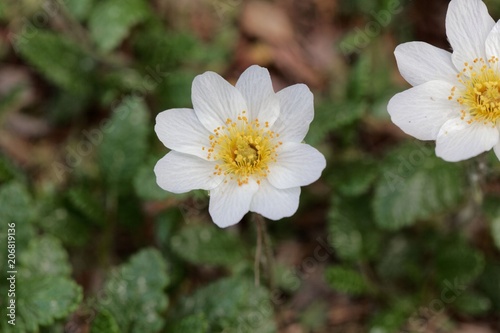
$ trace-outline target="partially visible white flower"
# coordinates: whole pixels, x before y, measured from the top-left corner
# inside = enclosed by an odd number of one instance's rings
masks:
[[[305,85],[299,84],[284,89],[277,93],[273,91],[271,79],[267,69],[253,65],[243,73],[234,87],[216,73],[207,72],[194,78],[192,89],[192,100],[194,109],[171,109],[157,114],[155,130],[159,138],[171,151],[157,163],[154,169],[158,185],[165,190],[176,193],[181,193],[196,189],[210,190],[209,212],[214,222],[221,228],[237,224],[248,211],[256,212],[272,220],[276,220],[293,215],[298,208],[300,188],[317,180],[326,165],[325,157],[314,148],[302,142],[313,118],[313,95]]]
[[[453,162],[468,159],[493,148],[500,160],[500,22],[496,23],[488,13],[486,5],[481,0],[452,0],[449,5],[446,20],[446,32],[454,53],[443,50],[422,42],[412,42],[399,45],[396,49],[395,54],[401,75],[414,87],[394,96],[389,103],[388,110],[394,123],[407,133],[421,140],[436,140],[436,154],[445,160]]]

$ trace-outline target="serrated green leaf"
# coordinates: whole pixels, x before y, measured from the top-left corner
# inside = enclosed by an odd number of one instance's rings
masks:
[[[35,235],[35,231],[31,223],[33,218],[33,206],[31,197],[24,185],[16,182],[11,182],[0,187],[0,239],[4,240],[1,244],[7,244],[8,236],[15,237],[15,243],[16,249],[21,249],[26,247],[29,242]],[[6,266],[8,262],[4,259],[0,261],[0,277],[7,271]],[[7,246],[0,246],[0,254],[1,258],[7,258]]]
[[[176,235],[172,237],[171,244],[172,250],[180,257],[190,262],[198,264],[221,265],[234,265],[245,259],[245,249],[239,239],[233,235],[210,224],[205,225],[187,226],[180,230]]]
[[[33,217],[32,210],[33,205],[31,197],[24,186],[16,182],[12,182],[5,185],[0,188],[0,220],[4,223],[12,222],[16,223],[29,223]]]
[[[330,267],[326,270],[325,275],[326,281],[335,289],[342,292],[352,295],[360,295],[366,293],[369,289],[362,275],[357,271],[347,267],[337,266],[333,267]]]
[[[492,304],[490,300],[483,295],[479,294],[475,292],[470,292],[468,291],[458,297],[457,297],[456,301],[452,303],[455,308],[463,313],[468,315],[477,316],[482,315],[488,312],[491,308]]]
[[[48,31],[36,30],[27,35],[16,36],[15,43],[15,47],[25,59],[50,81],[59,87],[63,90],[67,90],[79,95],[85,95],[89,93],[92,86],[89,82],[91,79],[91,72],[95,64],[93,60],[89,57],[80,49],[79,45],[63,36]]]
[[[235,277],[220,280],[196,291],[193,295],[182,300],[176,313],[174,318],[189,316],[201,313],[206,317],[210,328],[207,332],[231,332],[252,333],[256,332],[263,333],[271,333],[276,331],[276,329],[273,317],[274,313],[271,303],[268,291],[262,287],[255,287],[254,282],[242,277]]]
[[[377,224],[385,229],[394,230],[411,225],[420,219],[427,219],[434,215],[458,204],[462,198],[465,178],[461,165],[448,163],[434,156],[434,151],[420,144],[406,145],[395,150],[384,161],[382,176],[377,183],[373,203],[374,210]]]
[[[68,256],[61,244],[60,241],[55,238],[48,236],[32,239],[29,245],[19,256],[19,261],[22,266],[20,269],[20,274],[24,277],[28,278],[33,277],[35,278],[40,275],[48,277],[55,276],[68,277],[70,276],[71,268],[68,260]]]
[[[40,326],[53,324],[56,320],[64,318],[76,309],[82,300],[83,294],[80,286],[70,279],[71,269],[68,260],[67,254],[57,239],[47,236],[33,238],[26,249],[16,246],[18,254],[16,285],[23,287],[16,288],[16,305],[17,309],[16,324],[14,332],[38,332]]]
[[[124,99],[114,112],[104,130],[104,138],[98,150],[98,162],[104,177],[111,187],[121,189],[126,188],[131,185],[132,180],[143,161],[147,150],[148,120],[148,113],[147,108],[144,102],[141,98],[131,96]]]
[[[97,315],[92,323],[90,333],[121,333],[120,329],[117,323],[112,314],[105,310],[101,310]]]
[[[75,311],[82,300],[83,295],[81,287],[71,280],[64,277],[53,276],[47,277],[33,276],[29,278],[19,275],[19,285],[24,287],[19,289],[18,300],[18,308],[19,314],[18,323],[20,327],[25,327],[27,331],[38,331],[39,327],[54,323],[55,320],[63,318]]]
[[[89,19],[89,28],[91,36],[98,48],[104,52],[109,52],[119,45],[127,36],[131,28],[135,25],[143,21],[149,15],[149,10],[146,2],[142,0],[105,0],[98,3],[94,8]]]
[[[369,197],[361,197],[359,198],[339,199],[333,200],[328,217],[329,241],[335,250],[336,255],[345,260],[354,262],[371,258],[378,253],[381,243],[381,233],[376,228],[373,222],[369,205]]]
[[[169,278],[166,273],[167,267],[165,262],[160,253],[154,249],[145,249],[136,254],[130,259],[128,263],[124,264],[115,272],[111,276],[105,285],[104,291],[106,295],[106,302],[98,303],[98,311],[105,310],[112,315],[119,327],[121,332],[138,333],[155,333],[161,330],[164,324],[161,314],[167,307],[168,300],[163,290],[169,282]]]

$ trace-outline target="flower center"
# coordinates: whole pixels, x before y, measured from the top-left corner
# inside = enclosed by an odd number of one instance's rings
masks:
[[[213,134],[209,136],[210,142],[207,158],[218,162],[215,167],[214,175],[223,175],[228,176],[230,180],[236,180],[239,186],[248,183],[250,177],[254,178],[260,185],[261,179],[266,178],[269,172],[269,164],[276,161],[277,155],[276,150],[283,142],[277,142],[278,134],[269,129],[269,123],[261,124],[258,119],[250,122],[246,116],[246,111],[243,111],[241,115],[234,121],[228,118],[225,125],[217,128],[213,130]],[[201,149],[205,150],[205,146]]]
[[[474,60],[474,64],[464,63],[464,69],[457,76],[458,80],[463,86],[459,93],[460,96],[456,98],[457,102],[464,107],[461,111],[461,120],[467,119],[469,125],[475,121],[495,126],[500,119],[500,73],[497,66],[499,58],[493,57],[486,62],[482,58]],[[453,87],[449,99],[455,99],[456,87]]]

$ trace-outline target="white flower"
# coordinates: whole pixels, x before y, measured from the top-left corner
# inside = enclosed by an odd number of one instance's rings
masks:
[[[500,126],[500,22],[496,23],[490,16],[484,3],[479,0],[452,0],[449,5],[446,20],[446,32],[454,53],[443,50],[422,42],[411,42],[400,45],[394,50],[401,75],[414,87],[394,96],[389,103],[388,110],[394,123],[407,133],[421,140],[436,140],[436,154],[445,160],[454,162],[467,159],[494,148],[496,155],[500,158],[499,130]]]
[[[176,193],[181,193],[196,189],[210,190],[209,212],[214,222],[221,228],[237,224],[248,211],[256,212],[272,220],[276,220],[293,215],[298,208],[300,188],[317,180],[326,165],[325,157],[314,148],[302,142],[313,118],[313,96],[308,87],[300,83],[275,93],[267,70],[258,66],[252,66],[243,73],[234,87],[216,73],[207,72],[195,78],[192,85],[192,100],[194,109],[169,109],[157,115],[155,130],[159,138],[171,151],[157,163],[154,169],[158,185],[165,190]]]

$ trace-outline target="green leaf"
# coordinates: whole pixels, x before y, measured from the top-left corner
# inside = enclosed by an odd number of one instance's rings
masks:
[[[500,278],[499,280],[500,272],[500,262],[491,262],[491,261],[486,264],[484,271],[478,280],[478,286],[480,291],[485,295],[489,296],[495,310],[500,311],[500,293],[498,292],[500,289]]]
[[[240,239],[224,230],[218,228],[211,224],[203,224],[205,225],[187,226],[181,229],[176,235],[172,237],[171,244],[172,250],[180,257],[192,263],[198,264],[219,265],[226,265],[228,266],[237,264],[245,259],[245,249]]]
[[[99,49],[104,52],[109,52],[119,45],[127,36],[131,28],[135,25],[143,21],[149,15],[149,10],[146,2],[142,0],[105,0],[99,2],[94,8],[89,19],[89,28],[91,36]]]
[[[333,266],[335,267],[330,267],[326,270],[325,275],[326,281],[335,289],[341,292],[346,293],[352,295],[360,295],[366,293],[369,289],[363,277],[359,272],[347,267],[341,266]]]
[[[138,333],[154,333],[160,331],[164,324],[161,314],[166,308],[168,303],[168,299],[163,290],[169,282],[169,278],[166,273],[167,269],[166,263],[159,252],[154,249],[145,249],[133,256],[128,263],[121,265],[117,271],[113,272],[109,279],[106,283],[104,289],[106,296],[106,302],[100,302],[98,311],[106,310],[114,318],[119,327],[121,332]],[[100,320],[92,325],[101,325]]]
[[[411,319],[417,309],[413,300],[407,297],[399,297],[398,299],[394,300],[390,306],[375,314],[370,325],[371,327],[368,333],[389,333],[398,332],[404,325],[407,322]]]
[[[88,188],[84,187],[72,187],[67,192],[67,198],[72,207],[87,219],[95,224],[100,225],[103,223],[105,217],[105,213],[101,203],[100,203]]]
[[[120,333],[120,329],[117,323],[112,314],[105,310],[101,310],[97,315],[92,323],[92,327],[91,328],[90,333]]]
[[[13,180],[24,181],[25,177],[25,175],[4,155],[0,153],[0,183],[7,182]]]
[[[69,277],[71,272],[71,268],[68,260],[68,256],[61,244],[59,240],[50,236],[43,236],[45,237],[35,238],[30,242],[28,247],[19,255],[19,262],[21,263],[20,274],[24,277],[35,277],[41,275],[49,277],[56,276]]]
[[[346,196],[358,196],[367,192],[377,177],[378,173],[377,165],[369,159],[363,157],[362,159],[358,159],[338,163],[334,166],[329,179],[331,181],[332,185],[337,191]]]
[[[65,318],[69,314],[76,310],[82,300],[82,288],[70,279],[71,270],[67,254],[57,239],[47,236],[34,238],[24,250],[16,245],[19,253],[17,279],[16,284],[22,287],[16,289],[16,298],[17,312],[15,332],[34,331],[38,332],[40,326],[50,325],[59,319]]]
[[[18,296],[19,326],[24,327],[29,331],[38,331],[38,327],[52,324],[55,320],[63,318],[75,311],[82,300],[83,295],[81,287],[68,278],[55,276],[46,277],[34,276],[28,278],[20,275],[18,284],[24,287],[20,288]]]
[[[25,224],[32,220],[33,216],[33,212],[31,208],[33,207],[32,199],[27,190],[24,186],[16,182],[12,182],[5,185],[0,188],[0,220],[3,223],[13,222],[17,224]]]
[[[111,187],[121,189],[131,186],[131,182],[137,171],[144,159],[147,149],[148,121],[148,113],[147,108],[143,100],[137,97],[132,96],[124,99],[116,109],[108,123],[103,129],[104,133],[104,138],[98,150],[98,162],[104,177]]]
[[[29,242],[35,235],[35,231],[31,223],[33,218],[33,205],[31,197],[24,185],[16,182],[11,182],[0,187],[0,239],[3,239],[2,244],[6,244],[9,235],[15,237],[15,244],[17,251],[26,247]],[[6,272],[7,262],[5,258],[7,258],[7,246],[0,246],[0,256],[4,259],[0,260],[0,277]]]
[[[377,183],[373,203],[374,210],[377,224],[385,229],[396,230],[413,224],[418,220],[428,219],[437,213],[443,212],[459,203],[462,198],[465,178],[461,165],[448,163],[434,156],[434,150],[420,144],[402,146],[391,153],[384,162],[382,176]]]
[[[453,302],[453,306],[458,310],[468,315],[476,316],[483,315],[488,312],[491,308],[492,304],[488,298],[483,295],[479,294],[475,292],[470,292],[468,291],[457,298],[455,302]]]
[[[436,258],[436,277],[439,283],[456,283],[462,286],[466,286],[472,282],[482,273],[485,264],[482,253],[472,248],[463,241],[450,241],[447,245],[446,243],[442,244]]]
[[[335,103],[327,101],[319,105],[316,109],[314,121],[310,124],[310,129],[305,139],[306,142],[313,145],[316,145],[323,141],[329,132],[352,124],[362,117],[367,107],[365,103],[353,102],[335,102]]]
[[[251,333],[255,332],[264,333],[270,333],[276,331],[275,323],[273,318],[274,314],[268,291],[262,287],[256,287],[253,281],[245,278],[237,277],[220,280],[196,291],[193,295],[182,300],[179,305],[175,318],[183,317],[201,314],[207,319],[210,328],[205,332],[230,332]]]
[[[178,322],[173,325],[172,324],[172,328],[167,330],[167,332],[179,332],[200,333],[204,333],[209,332],[209,324],[203,313],[199,313],[197,314],[188,316],[183,318]]]
[[[82,21],[86,19],[88,16],[91,10],[94,5],[95,0],[65,0],[65,4],[67,7],[70,13],[76,17],[78,19]]]
[[[83,52],[78,44],[67,38],[49,31],[35,30],[31,34],[16,36],[15,43],[15,47],[20,53],[26,61],[32,65],[50,81],[63,90],[67,90],[79,95],[87,95],[92,87],[91,80],[91,71],[95,65],[92,59]]]
[[[335,250],[335,252],[341,259],[353,262],[372,258],[379,253],[381,242],[381,234],[373,222],[369,205],[369,197],[363,197],[359,198],[352,198],[342,199],[338,198],[332,201],[331,208],[328,217],[329,237],[329,241]]]

